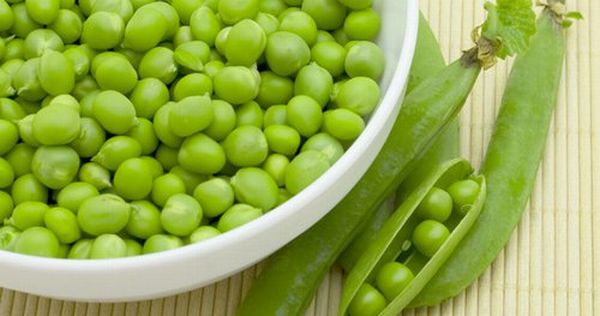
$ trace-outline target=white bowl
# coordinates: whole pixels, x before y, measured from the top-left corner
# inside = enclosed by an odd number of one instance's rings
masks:
[[[328,212],[353,186],[364,173],[379,151],[393,124],[401,103],[415,46],[418,23],[418,0],[376,0],[376,7],[382,16],[382,31],[378,42],[386,53],[387,66],[382,82],[382,90],[386,92],[378,108],[371,118],[364,131],[347,152],[330,170],[306,189],[281,206],[250,223],[213,239],[167,252],[121,259],[83,261],[50,259],[22,255],[0,251],[0,287],[7,288],[53,298],[82,301],[108,302],[127,301],[153,298],[182,292],[206,285],[234,274],[260,261],[306,230]]]

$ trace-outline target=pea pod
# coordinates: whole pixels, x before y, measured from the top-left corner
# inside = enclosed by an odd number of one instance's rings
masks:
[[[380,315],[396,315],[419,293],[421,289],[442,265],[474,223],[479,215],[485,199],[485,179],[481,175],[473,179],[480,185],[479,193],[470,208],[466,216],[462,217],[456,212],[443,224],[452,231],[438,250],[429,259],[421,254],[414,246],[406,247],[416,227],[423,219],[417,211],[419,206],[433,188],[446,188],[457,181],[469,178],[474,170],[466,160],[456,159],[444,163],[422,181],[398,208],[375,236],[354,267],[349,273],[343,290],[339,315],[345,315],[353,299],[362,285],[366,282],[373,283],[379,270],[388,262],[393,262],[400,255],[403,262],[415,275],[414,279],[396,296],[387,305]]]
[[[488,199],[476,226],[468,234],[442,268],[410,305],[415,307],[436,304],[459,293],[484,272],[508,241],[521,216],[534,185],[538,167],[544,151],[545,142],[556,101],[564,57],[565,39],[561,25],[556,22],[561,19],[553,12],[546,8],[537,22],[537,33],[532,37],[529,50],[517,57],[510,74],[493,136],[480,172],[488,179]]]
[[[421,14],[419,25],[419,34],[407,86],[407,94],[425,79],[443,68],[445,64],[440,47],[426,19]],[[458,132],[458,121],[454,120],[445,132],[440,135],[429,151],[419,160],[414,169],[402,183],[400,191],[411,192],[407,187],[417,185],[433,167],[458,156],[459,145]],[[391,196],[376,212],[369,220],[364,229],[352,242],[339,257],[338,262],[345,271],[350,271],[353,266],[369,244],[376,232],[380,230],[387,219],[395,209],[396,196]]]

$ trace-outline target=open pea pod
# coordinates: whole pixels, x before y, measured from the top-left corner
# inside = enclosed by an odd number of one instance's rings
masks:
[[[361,287],[367,283],[374,284],[379,270],[386,264],[392,262],[399,262],[412,271],[414,277],[398,294],[385,300],[380,292],[376,294],[381,297],[380,304],[386,303],[375,310],[377,315],[397,315],[422,289],[444,263],[457,245],[475,222],[485,201],[486,187],[484,176],[472,176],[473,168],[465,159],[454,159],[442,164],[439,168],[432,172],[411,192],[387,221],[349,273],[342,294],[339,315],[347,315],[355,298],[360,292]],[[416,227],[426,220],[417,210],[434,187],[445,190],[453,184],[463,180],[473,180],[480,188],[469,205],[468,211],[456,209],[456,201],[449,217],[442,222],[447,229],[449,234],[437,249],[427,255],[422,254],[420,249],[412,243],[411,238]],[[374,314],[372,309],[366,314]]]

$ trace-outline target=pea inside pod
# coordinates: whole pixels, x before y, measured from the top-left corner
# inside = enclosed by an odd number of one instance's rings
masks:
[[[484,203],[486,191],[484,176],[472,176],[473,169],[467,161],[460,159],[454,159],[443,164],[410,193],[386,222],[348,275],[342,294],[339,315],[362,315],[364,301],[374,296],[384,300],[387,304],[379,304],[377,310],[371,311],[369,315],[397,315],[421,290],[434,275],[477,219]],[[479,188],[477,195],[472,195],[469,210],[454,207],[449,218],[445,219],[422,211],[424,206],[431,207],[432,200],[441,191],[465,182],[463,181],[475,182]]]

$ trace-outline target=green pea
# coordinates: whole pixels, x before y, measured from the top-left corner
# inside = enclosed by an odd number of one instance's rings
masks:
[[[244,19],[253,19],[257,15],[259,8],[258,0],[220,0],[218,4],[218,11],[224,23],[228,25],[232,25]]]
[[[334,42],[335,44],[335,38],[329,32],[322,30],[318,30],[317,32],[317,36],[314,47],[313,48],[319,43],[326,42]]]
[[[104,143],[106,139],[106,135],[100,124],[93,119],[85,117],[81,119],[81,127],[79,137],[69,144],[78,154],[81,158],[89,158],[93,156],[98,153],[101,147]]]
[[[305,95],[311,97],[319,103],[321,107],[325,107],[328,103],[333,87],[333,79],[330,73],[325,69],[316,64],[310,64],[310,65],[303,67],[298,73],[296,77],[294,89],[295,95]]]
[[[148,254],[170,250],[178,248],[184,245],[183,241],[179,237],[170,235],[159,234],[152,236],[146,240],[143,246],[143,254]]]
[[[260,165],[266,158],[268,154],[268,144],[265,136],[259,128],[249,125],[248,125],[238,127],[229,134],[223,143],[223,147],[228,161],[234,165],[239,167],[256,166]]]
[[[131,93],[130,99],[134,106],[137,116],[149,119],[152,119],[158,109],[169,101],[169,91],[166,85],[161,81],[155,78],[147,78],[139,81]]]
[[[275,105],[270,107],[265,111],[264,118],[264,127],[266,128],[273,125],[285,125],[287,122],[287,106],[283,105]]]
[[[372,6],[373,0],[337,0],[341,3],[349,8],[353,10],[360,10],[365,9]]]
[[[181,23],[185,24],[189,24],[190,18],[192,13],[197,9],[202,6],[204,0],[172,0],[171,5],[177,12],[181,21]]]
[[[235,204],[226,211],[221,217],[218,222],[217,227],[219,231],[224,233],[234,229],[262,216],[262,211],[259,209],[246,204]]]
[[[1,69],[0,70],[0,97],[8,97],[13,95],[17,92],[16,91],[12,86],[12,78],[8,73]]]
[[[113,134],[123,134],[127,132],[137,124],[135,108],[129,99],[117,91],[108,90],[106,91],[100,92],[94,101],[93,110],[94,117],[104,128],[104,129]]]
[[[251,125],[262,129],[263,123],[263,111],[258,103],[252,101],[238,107],[236,110],[236,126]]]
[[[22,107],[18,103],[11,99],[7,98],[0,98],[0,119],[11,121],[16,121],[24,118],[27,114]]]
[[[59,145],[71,143],[73,141],[80,135],[81,127],[81,121],[78,113],[71,108],[62,106],[50,106],[43,108],[33,117],[32,128],[33,137],[40,143],[46,145]]]
[[[31,18],[38,23],[43,24],[50,24],[57,18],[60,7],[60,0],[25,0],[25,5],[28,13]]]
[[[280,104],[287,104],[294,94],[294,83],[291,79],[277,75],[270,71],[261,72],[261,79],[259,91],[256,100],[262,107],[268,108],[273,105]]]
[[[344,70],[346,58],[346,49],[341,45],[336,42],[329,41],[327,42],[317,43],[311,50],[312,60],[325,69],[334,77],[337,77],[344,73]]]
[[[207,176],[190,171],[178,165],[172,168],[170,172],[180,177],[184,181],[186,188],[186,192],[188,195],[192,195],[196,187],[201,183],[207,180]]]
[[[391,301],[399,295],[410,283],[415,278],[413,273],[406,265],[396,262],[390,262],[381,267],[376,276],[376,281],[377,287],[388,300]]]
[[[266,48],[266,59],[269,66],[274,73],[283,76],[289,76],[294,74],[298,71],[310,61],[310,49],[304,40],[294,33],[282,31],[272,33],[268,36]]]
[[[326,133],[319,133],[310,137],[303,145],[301,149],[302,152],[313,150],[318,151],[326,155],[331,166],[344,154],[344,149],[342,144],[336,139]]]
[[[211,123],[203,132],[208,136],[216,141],[220,141],[226,138],[236,126],[236,114],[234,110],[232,105],[225,101],[219,100],[212,100],[211,103],[213,114],[213,119]]]
[[[379,315],[382,310],[387,306],[387,302],[384,296],[376,289],[367,283],[363,283],[358,290],[351,302],[348,308],[348,314],[351,316],[362,316]]]
[[[93,60],[91,70],[94,77],[99,86],[104,90],[114,90],[126,95],[136,87],[138,80],[138,76],[136,71],[128,60],[122,55],[112,52],[106,52],[97,55]]]
[[[158,146],[158,139],[155,134],[154,128],[152,122],[144,118],[138,118],[138,124],[129,131],[126,135],[138,141],[141,146],[142,151],[142,155],[146,155],[150,154],[154,152]]]
[[[350,48],[346,45],[350,43],[350,39],[346,33],[341,28],[336,30],[333,33],[333,35],[337,43],[341,45],[345,45],[345,49],[347,50]]]
[[[74,213],[77,213],[81,205],[86,199],[100,195],[99,194],[98,189],[93,185],[89,183],[83,182],[72,182],[60,190],[58,194],[56,199],[58,206],[69,210]]]
[[[123,47],[120,47],[115,51],[119,54],[123,55],[129,62],[134,69],[138,68],[140,63],[143,56],[143,54],[139,52],[137,52],[131,49]]]
[[[155,205],[147,201],[135,201],[131,203],[131,213],[128,224],[125,229],[128,234],[134,237],[142,239],[147,239],[154,235],[163,233],[160,218],[160,211]]]
[[[56,236],[49,230],[43,227],[31,227],[21,233],[15,245],[14,249],[16,253],[24,254],[43,257],[53,257],[55,258],[59,256],[59,251],[60,245]]]
[[[125,26],[122,17],[115,13],[100,11],[89,16],[83,24],[83,27],[81,37],[81,42],[89,44],[94,49],[101,50],[105,50],[113,48],[119,45],[123,39]]]
[[[202,71],[205,63],[209,62],[210,52],[210,47],[205,43],[201,41],[188,41],[190,42],[183,43],[176,47],[174,54],[174,58],[177,63],[186,69],[190,71]]]
[[[288,126],[282,125],[271,125],[266,127],[264,131],[270,150],[274,152],[288,156],[293,156],[297,151],[300,145],[301,139],[300,134],[294,129]]]
[[[76,83],[74,88],[71,94],[79,100],[83,101],[84,97],[93,94],[97,94],[101,91],[97,83],[93,77],[89,75],[86,75]],[[84,116],[92,117],[92,114],[88,114]],[[82,111],[82,116],[84,113]],[[88,112],[91,113],[91,111]]]
[[[363,10],[353,11],[349,13],[345,20],[343,30],[352,40],[370,40],[376,37],[380,30],[381,26],[381,19],[377,12],[371,8],[367,8]]]
[[[67,258],[72,259],[90,259],[91,245],[92,247],[93,240],[89,239],[80,239],[74,244],[73,245],[69,251]]]
[[[103,234],[119,233],[126,226],[129,220],[131,210],[131,206],[118,196],[111,194],[103,194],[101,195],[89,198],[82,203],[77,214],[77,217],[80,228],[85,232],[91,235],[96,236]]]
[[[0,64],[0,69],[1,69],[11,78],[14,76],[19,69],[24,63],[25,61],[21,59],[9,59],[11,60],[6,60],[1,66]],[[1,43],[0,45],[0,53],[1,51]]]
[[[31,146],[37,147],[41,146],[38,140],[34,138],[33,131],[33,121],[35,117],[35,114],[31,114],[18,121],[17,124],[20,136],[23,142]]]
[[[338,107],[348,109],[362,116],[366,116],[372,113],[372,112],[378,103],[380,98],[380,89],[377,83],[373,79],[366,77],[355,77],[344,82],[341,86],[336,98],[336,103]]]
[[[31,173],[31,163],[33,156],[35,152],[35,148],[31,146],[24,143],[19,143],[12,148],[4,157],[11,167],[15,174],[15,176],[19,177],[29,173]]]
[[[165,145],[161,143],[155,153],[155,158],[159,161],[161,165],[165,170],[169,170],[177,165],[178,149],[172,148]]]
[[[132,239],[125,239],[124,241],[126,245],[126,257],[130,257],[137,256],[142,254],[142,245],[138,242]]]
[[[60,242],[64,244],[70,244],[80,239],[81,234],[75,214],[71,211],[67,209],[59,207],[55,207],[46,211],[44,217],[44,225],[55,234]]]
[[[219,216],[224,213],[227,209],[233,205],[234,201],[234,191],[231,185],[227,181],[220,178],[214,178],[198,185],[195,189],[193,195],[195,199],[199,202],[203,210],[204,215],[210,218],[213,218]]]
[[[0,221],[4,221],[7,218],[11,216],[14,208],[14,203],[11,197],[7,192],[3,191],[0,190]]]
[[[167,21],[161,13],[155,10],[136,10],[132,17],[128,22],[125,28],[123,43],[124,46],[138,52],[144,52],[158,45],[167,32]]]
[[[3,226],[5,227],[0,227],[0,250],[14,251],[14,248],[21,234],[21,232],[15,228],[11,226]]]
[[[27,11],[26,4],[23,2],[19,3],[16,3],[11,6],[14,17],[14,21],[12,29],[12,32],[16,35],[21,38],[26,38],[29,33],[37,29],[40,29],[42,26],[33,19],[32,18]]]
[[[314,20],[310,15],[303,11],[294,11],[287,14],[281,19],[279,30],[291,32],[296,34],[302,38],[310,47],[315,43],[317,35],[317,26]]]
[[[167,84],[171,83],[176,77],[178,73],[178,68],[174,58],[174,52],[168,48],[162,47],[155,47],[147,52],[143,57],[138,68],[138,71],[141,78],[156,78]]]
[[[257,168],[241,168],[231,179],[231,184],[234,190],[237,201],[257,207],[265,211],[269,210],[276,206],[279,193],[277,184],[273,178],[264,170]]]
[[[178,236],[188,236],[200,224],[203,215],[201,205],[192,197],[185,194],[177,194],[170,197],[167,201],[161,213],[161,223],[164,229],[171,234]]]
[[[333,110],[330,110],[323,113],[323,131],[342,141],[351,141],[357,138],[363,130],[365,126],[364,120],[357,114],[347,109],[337,109]]]
[[[153,176],[147,163],[138,158],[132,158],[121,163],[115,173],[113,181],[114,188],[117,194],[128,200],[139,200],[144,198],[150,194],[152,190],[152,186]]]
[[[416,210],[416,214],[423,219],[431,219],[439,222],[443,222],[447,220],[450,216],[452,211],[452,205],[453,201],[450,195],[445,191],[439,188],[433,187],[430,191],[421,202]]]
[[[260,25],[254,21],[249,19],[245,19],[236,23],[229,32],[225,44],[225,56],[230,63],[234,65],[250,66],[255,63],[262,54],[266,46],[266,36],[264,31]]]
[[[155,11],[160,13],[163,17],[167,23],[167,29],[163,37],[163,41],[169,39],[173,37],[179,27],[179,17],[177,11],[169,4],[161,1],[157,1],[151,3],[144,8],[140,8],[139,12],[140,11]]]
[[[12,81],[13,87],[17,90],[17,94],[24,99],[28,101],[38,101],[44,98],[48,94],[43,89],[38,79],[38,75],[40,62],[40,58],[33,58],[28,60],[22,65],[14,76]]]
[[[7,224],[8,224],[22,230],[37,226],[44,226],[44,217],[49,208],[45,203],[36,201],[26,201],[17,205],[14,209],[11,217],[7,220]]]
[[[17,59],[24,60],[24,40],[20,38],[15,38],[11,40],[4,40],[5,42],[4,56],[3,59],[6,62]],[[3,67],[4,69],[4,64]]]
[[[289,159],[285,156],[280,154],[272,154],[266,159],[262,167],[272,178],[276,181],[277,185],[281,187],[285,185],[285,178],[287,167],[290,163]]]
[[[191,29],[192,28],[188,25],[182,25],[184,26],[180,26],[173,38],[173,44],[177,47],[185,43],[190,42],[194,40]]]
[[[59,10],[56,18],[49,26],[50,30],[51,29],[59,35],[64,43],[70,44],[76,42],[80,37],[82,33],[83,27],[83,23],[80,17],[74,12],[70,10],[64,9]]]
[[[419,252],[427,257],[432,257],[443,244],[450,234],[448,228],[441,223],[433,220],[425,220],[415,227],[412,236],[412,241],[415,247]]]
[[[133,138],[126,136],[116,136],[107,140],[102,146],[97,154],[92,159],[92,161],[97,163],[109,170],[116,171],[120,164],[129,159],[139,157],[141,154],[141,145]]]
[[[127,254],[127,246],[122,238],[116,235],[112,234],[102,234],[95,239],[92,243],[90,250],[90,259],[104,259],[125,257]]]
[[[169,115],[169,126],[174,135],[181,137],[185,137],[190,136],[207,128],[212,122],[214,116],[210,98],[207,96],[192,96],[183,99],[172,106]]]
[[[221,99],[233,104],[243,104],[252,101],[258,95],[259,87],[259,82],[250,69],[240,66],[226,66],[217,73],[213,79],[215,94]]]
[[[144,156],[139,158],[145,162],[148,166],[150,174],[151,174],[153,179],[155,179],[164,174],[164,171],[160,161],[159,161],[153,157],[149,156]]]
[[[0,119],[0,134],[2,137],[0,140],[0,155],[3,155],[10,151],[14,148],[17,143],[19,139],[19,133],[16,125],[11,122],[7,120]]]
[[[159,108],[156,112],[153,120],[155,132],[159,140],[164,144],[170,147],[175,148],[179,148],[183,142],[183,138],[176,135],[171,131],[169,120],[170,120],[170,113],[175,104],[174,102],[170,102]]]
[[[282,0],[260,0],[259,3],[259,9],[261,13],[263,12],[276,16],[286,9],[287,9],[288,5]]]
[[[125,23],[130,19],[133,14],[133,7],[130,1],[124,0],[105,0],[101,1],[94,1],[92,5],[91,11],[92,13],[104,11],[107,12],[112,12],[117,14],[122,17]]]
[[[61,94],[63,95],[53,96],[49,96],[45,99],[49,99],[47,107],[48,106],[53,106],[66,107],[70,108],[76,112],[78,113],[81,111],[81,107],[77,99],[74,97],[68,94]]]
[[[94,162],[89,162],[82,165],[79,171],[78,177],[80,181],[93,185],[97,190],[103,190],[112,186],[110,172],[105,168],[99,164]]]
[[[197,243],[217,236],[221,234],[221,232],[216,228],[212,226],[200,226],[192,232],[188,238],[190,244]]]
[[[279,29],[280,25],[280,23],[278,19],[275,15],[265,12],[259,12],[255,18],[254,17],[254,21],[264,30],[265,35],[268,35],[275,32]]]
[[[214,46],[215,40],[217,36],[222,27],[221,23],[215,14],[210,8],[206,7],[201,7],[194,11],[190,18],[190,26],[193,37],[204,42],[210,46]]]
[[[72,148],[65,146],[44,146],[37,149],[32,160],[32,170],[34,175],[47,187],[51,189],[60,189],[72,182],[78,172],[80,164],[80,159],[77,153]]]
[[[346,8],[338,0],[304,0],[302,3],[302,10],[310,15],[314,20],[317,25],[318,29],[329,31],[337,29],[343,25],[346,15]]]
[[[151,198],[154,203],[159,206],[164,207],[168,199],[172,196],[176,194],[185,193],[186,191],[185,183],[183,181],[180,177],[172,173],[168,173],[161,176],[157,177],[154,181],[151,194]]]
[[[371,42],[365,41],[360,41],[353,45],[348,51],[345,61],[345,69],[347,74],[351,77],[365,76],[377,81],[383,73],[385,65],[385,58],[379,46]]]
[[[469,210],[475,201],[475,200],[479,194],[480,188],[479,184],[473,180],[468,179],[466,180],[458,181],[451,185],[447,190],[452,199],[456,212],[462,216],[466,215]]]
[[[212,95],[213,89],[213,85],[212,81],[210,77],[204,74],[200,73],[194,73],[185,76],[180,79],[173,87],[173,99],[176,101],[180,101],[187,97],[194,96],[202,96],[206,94]]]
[[[328,170],[330,166],[328,157],[324,154],[318,151],[308,150],[301,153],[294,158],[288,166],[286,170],[285,181],[285,185],[287,190],[294,195],[298,193],[308,186]]]
[[[0,189],[3,189],[7,188],[13,183],[15,178],[15,174],[13,169],[9,162],[4,159],[5,158],[0,157]]]
[[[0,32],[2,32],[10,30],[14,23],[15,18],[10,6],[7,4],[5,0],[1,0],[0,3]]]
[[[181,166],[186,169],[193,172],[208,175],[217,173],[224,167],[226,159],[225,153],[223,147],[218,143],[204,134],[200,133],[186,139],[183,143],[178,154],[178,161]]]
[[[284,10],[277,16],[280,21],[284,19],[287,15],[293,12],[297,12],[302,10],[301,9],[299,6],[300,5],[293,5],[291,6],[290,6]],[[284,0],[285,3],[289,2],[286,0]]]
[[[321,107],[318,102],[310,97],[302,95],[298,95],[290,100],[287,106],[287,122],[300,133],[303,137],[309,137],[316,133],[321,126],[324,114],[321,111]]]

